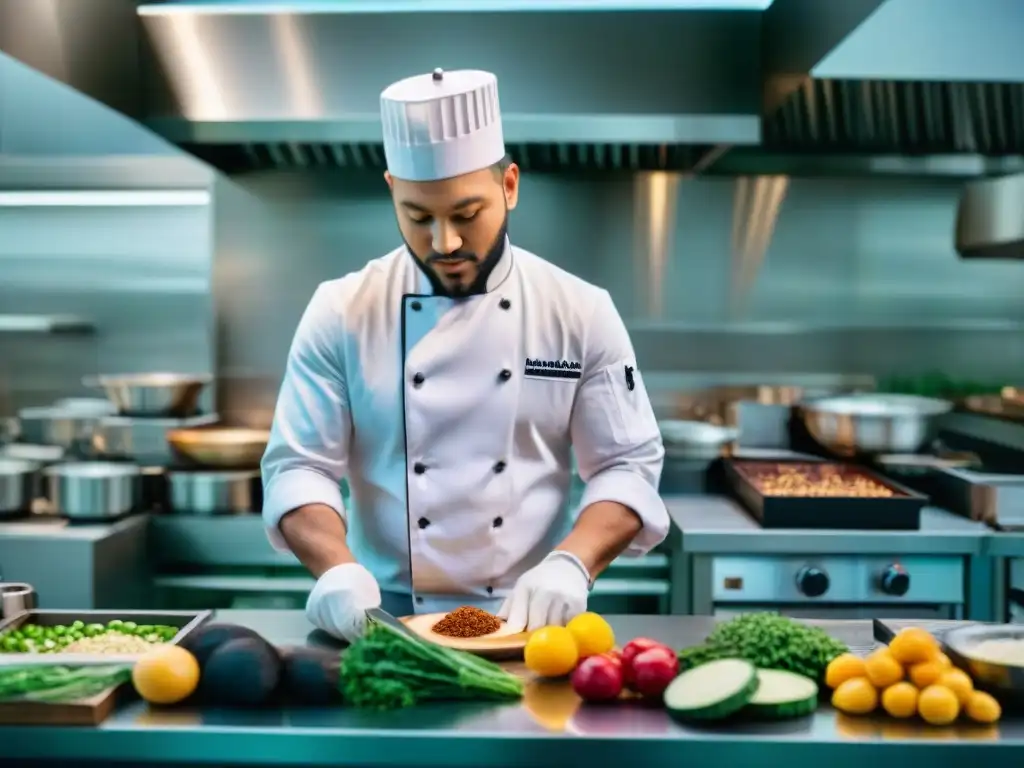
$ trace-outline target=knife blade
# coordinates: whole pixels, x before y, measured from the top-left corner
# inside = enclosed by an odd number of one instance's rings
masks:
[[[371,620],[388,626],[393,629],[409,636],[419,638],[417,634],[408,628],[405,624],[389,613],[380,608],[371,608],[366,610],[367,617]]]

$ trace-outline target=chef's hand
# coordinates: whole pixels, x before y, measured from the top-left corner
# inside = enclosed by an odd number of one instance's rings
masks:
[[[362,635],[367,621],[366,610],[381,607],[381,596],[379,586],[371,573],[358,563],[347,563],[330,568],[319,578],[309,596],[306,607],[306,616],[316,627],[338,638],[351,642]]]
[[[539,564],[522,575],[518,580],[510,597],[506,599],[499,610],[498,617],[506,620],[509,629],[515,632],[531,630],[550,625],[564,625],[577,615],[586,611],[591,579],[586,567],[576,556],[568,552],[556,550],[550,554]]]

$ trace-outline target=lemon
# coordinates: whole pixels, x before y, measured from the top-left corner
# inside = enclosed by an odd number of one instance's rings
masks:
[[[579,657],[583,658],[608,652],[614,648],[615,641],[614,632],[606,620],[597,613],[586,612],[576,616],[567,624],[566,629],[570,632],[576,643]]]
[[[190,652],[180,647],[172,645],[165,645],[148,652],[135,663],[132,672],[132,682],[139,695],[149,703],[161,705],[175,704],[185,699],[193,693],[199,684],[200,670],[198,662]]]
[[[559,677],[567,675],[573,671],[579,659],[579,653],[572,633],[565,627],[549,626],[538,629],[531,634],[524,649],[524,660],[527,668],[541,677]]]

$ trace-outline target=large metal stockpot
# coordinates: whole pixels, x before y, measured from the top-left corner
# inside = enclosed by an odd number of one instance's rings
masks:
[[[884,394],[860,394],[811,400],[800,404],[799,413],[810,435],[824,447],[840,455],[871,454],[904,454],[918,452],[936,437],[938,426],[938,418],[952,410],[953,404],[948,401],[910,395]]]
[[[16,459],[0,458],[0,517],[5,517],[21,515],[29,512],[38,489],[37,485],[39,465],[34,462]]]
[[[210,515],[257,513],[260,508],[258,492],[259,471],[173,471],[168,473],[171,510],[179,514]]]
[[[94,519],[115,518],[130,512],[138,506],[141,499],[141,471],[136,465],[108,462],[84,462],[54,465],[43,470],[48,483],[47,494],[57,513],[70,518]]]
[[[74,410],[56,406],[46,407],[25,408],[19,411],[17,419],[19,442],[35,445],[58,446],[66,450],[77,450],[88,451],[96,426],[104,415],[96,411]]]

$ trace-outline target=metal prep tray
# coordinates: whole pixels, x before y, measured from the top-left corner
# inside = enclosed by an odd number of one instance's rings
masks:
[[[106,624],[114,620],[129,620],[139,624],[154,624],[179,627],[179,632],[170,640],[170,644],[179,644],[212,617],[212,611],[194,611],[82,610],[33,610],[22,612],[0,623],[0,638],[6,630],[18,629],[27,624],[38,624],[44,626],[67,625],[77,620],[87,623],[99,623]],[[0,666],[55,665],[77,666],[131,664],[140,658],[140,654],[21,653],[0,652]]]
[[[891,490],[896,494],[890,497],[783,496],[763,495],[754,478],[747,470],[759,466],[771,469],[794,465],[807,465],[813,462],[801,461],[749,460],[727,460],[724,464],[726,476],[734,493],[764,528],[850,530],[919,530],[921,509],[927,504],[927,498],[889,479],[855,465],[838,462],[816,462],[816,466],[834,466],[851,475],[859,475]]]

